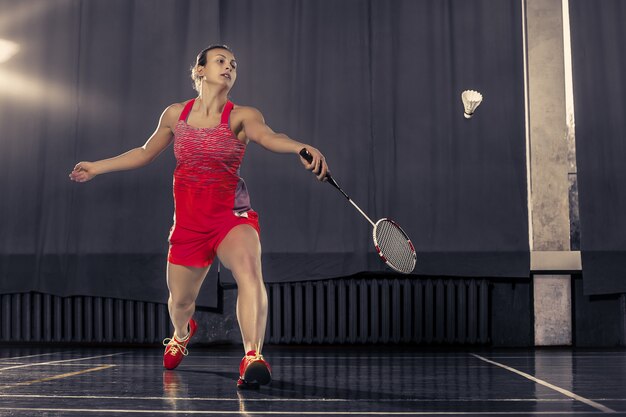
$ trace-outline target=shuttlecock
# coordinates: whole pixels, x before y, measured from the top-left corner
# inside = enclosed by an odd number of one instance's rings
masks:
[[[468,119],[471,118],[476,109],[481,103],[483,99],[482,94],[474,90],[466,90],[462,92],[461,96],[464,108],[464,117]]]

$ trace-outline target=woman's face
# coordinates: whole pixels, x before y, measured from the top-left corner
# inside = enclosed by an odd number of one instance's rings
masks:
[[[210,83],[225,84],[229,89],[233,86],[237,76],[237,63],[233,54],[227,50],[218,48],[208,51],[206,57],[206,66],[198,66],[198,74],[204,76],[204,80]]]

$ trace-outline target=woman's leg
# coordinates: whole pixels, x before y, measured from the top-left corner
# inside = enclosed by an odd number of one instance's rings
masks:
[[[171,320],[175,330],[175,336],[180,340],[185,338],[188,334],[188,324],[195,310],[195,302],[203,281],[207,274],[209,267],[199,268],[184,266],[168,263],[167,272],[167,282],[170,294],[168,301],[168,307]]]
[[[238,287],[237,310],[237,316],[242,335],[245,353],[255,349],[259,355],[262,348],[267,318],[267,295],[262,276],[261,265],[261,246],[257,232],[251,225],[243,224],[235,227],[230,231],[220,244],[217,250],[217,255],[224,266],[232,271]]]

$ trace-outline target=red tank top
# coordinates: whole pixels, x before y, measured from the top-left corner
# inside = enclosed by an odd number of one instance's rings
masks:
[[[196,128],[188,125],[186,121],[195,101],[193,98],[186,104],[174,129],[174,152],[177,162],[174,174],[174,193],[176,197],[181,191],[208,194],[211,200],[205,203],[211,204],[215,210],[220,208],[238,211],[245,211],[250,209],[249,197],[244,182],[239,176],[239,170],[245,151],[246,145],[237,138],[230,128],[229,123],[230,113],[234,106],[232,102],[227,101],[221,116],[220,124],[211,128]]]

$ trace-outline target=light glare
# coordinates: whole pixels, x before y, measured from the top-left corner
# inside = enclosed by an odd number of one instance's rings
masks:
[[[16,54],[20,51],[20,47],[17,43],[9,41],[5,39],[0,39],[0,63],[6,62]]]

